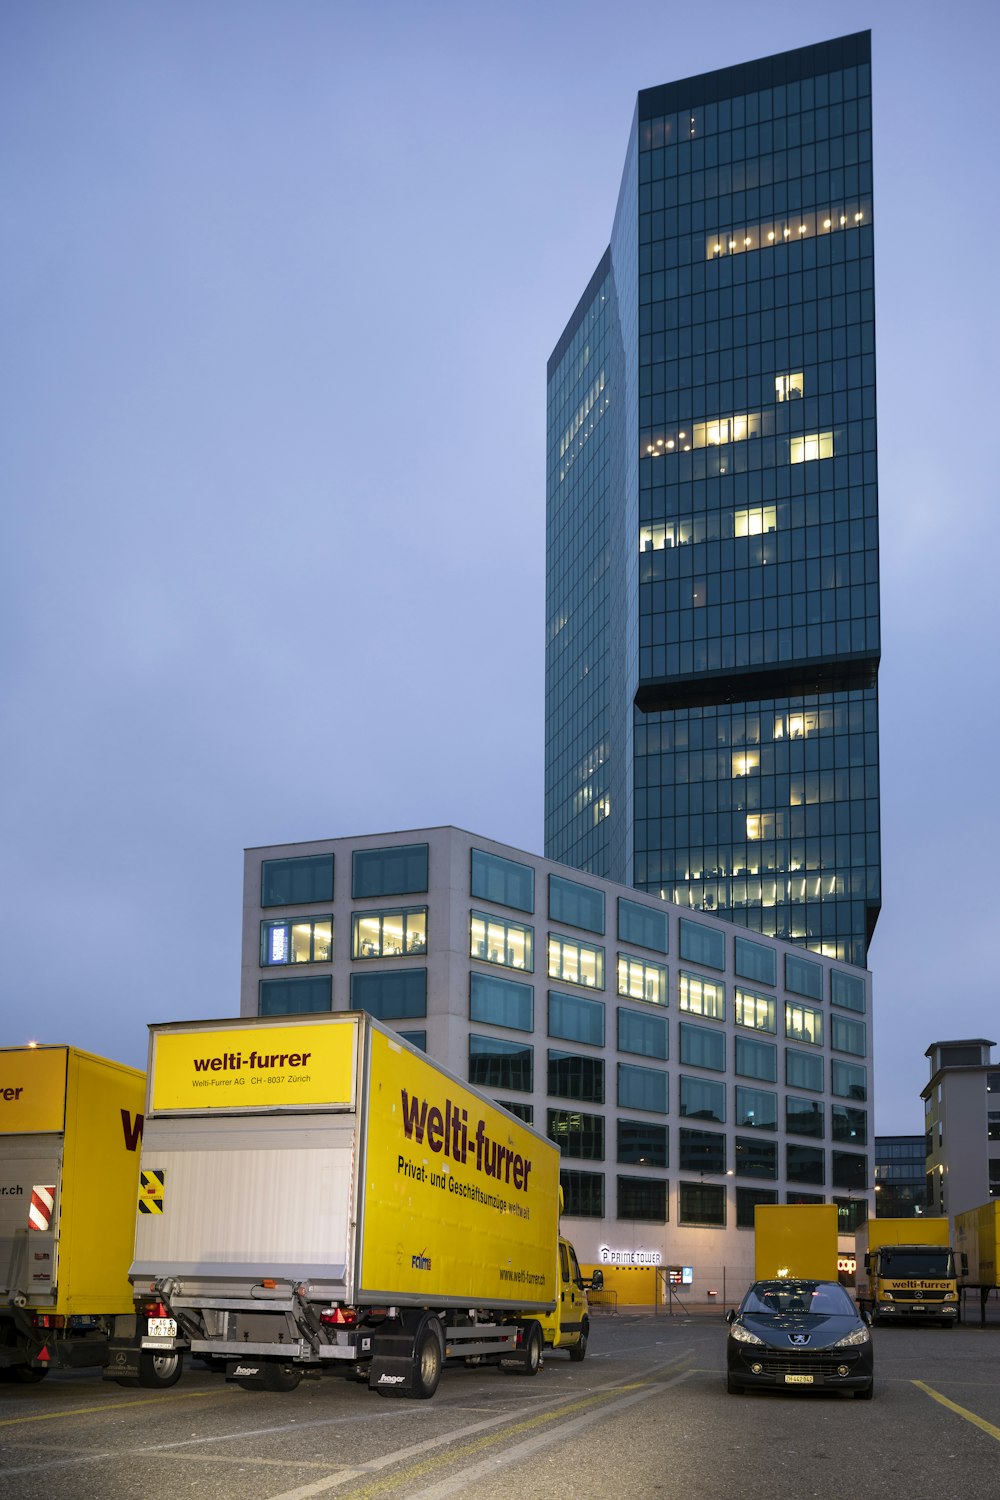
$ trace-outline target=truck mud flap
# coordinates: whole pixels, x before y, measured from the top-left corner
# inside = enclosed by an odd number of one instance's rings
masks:
[[[379,1337],[375,1340],[373,1357],[369,1366],[368,1379],[369,1389],[380,1393],[410,1396],[414,1388],[414,1343],[412,1335],[401,1333]]]
[[[126,1343],[112,1340],[108,1344],[107,1358],[102,1371],[102,1378],[106,1380],[133,1380],[137,1383],[139,1378],[141,1349],[133,1342]]]
[[[259,1382],[263,1389],[266,1371],[264,1360],[249,1358],[228,1360],[226,1364],[226,1379],[250,1382]]]

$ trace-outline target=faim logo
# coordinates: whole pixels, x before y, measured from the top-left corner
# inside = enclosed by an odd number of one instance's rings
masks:
[[[432,1264],[431,1258],[424,1252],[411,1256],[411,1268],[421,1271],[430,1271]]]

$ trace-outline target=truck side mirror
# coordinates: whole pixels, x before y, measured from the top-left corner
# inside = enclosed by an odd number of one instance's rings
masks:
[[[870,1262],[871,1258],[869,1252],[865,1252],[864,1259],[864,1268],[866,1272],[870,1271]]]
[[[604,1277],[603,1272],[599,1267],[592,1272],[590,1284],[592,1289],[596,1291],[603,1289],[604,1283]]]

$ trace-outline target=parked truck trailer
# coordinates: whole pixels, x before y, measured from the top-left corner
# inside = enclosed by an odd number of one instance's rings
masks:
[[[977,1208],[955,1215],[955,1244],[961,1262],[962,1288],[979,1290],[981,1322],[985,1323],[986,1305],[991,1292],[1000,1286],[1000,1200],[993,1199]]]
[[[755,1281],[796,1278],[838,1281],[838,1209],[834,1204],[758,1205],[755,1209]]]
[[[129,1366],[110,1371],[135,1384],[171,1385],[179,1373],[179,1355],[140,1350],[138,1339],[148,1328],[145,1307],[135,1307],[128,1274],[133,1254],[145,1081],[140,1071],[69,1046],[42,1045],[0,1049],[0,1374],[21,1382],[39,1381],[51,1367],[74,1368],[106,1365],[112,1338],[130,1351]]]
[[[445,1360],[494,1361],[530,1375],[538,1369],[545,1345],[584,1359],[589,1331],[587,1300],[573,1247],[559,1235],[559,1148],[364,1013],[156,1025],[150,1027],[149,1077],[142,1159],[144,1180],[157,1185],[157,1211],[139,1217],[131,1275],[137,1292],[163,1302],[168,1319],[143,1340],[144,1350],[174,1352],[185,1345],[244,1385],[291,1390],[303,1375],[338,1373],[354,1377],[382,1395],[432,1396]]]
[[[916,1218],[872,1218],[856,1231],[857,1301],[862,1310],[870,1313],[873,1322],[933,1321],[952,1327],[959,1321],[959,1306],[956,1255],[951,1245],[948,1218],[932,1216]]]

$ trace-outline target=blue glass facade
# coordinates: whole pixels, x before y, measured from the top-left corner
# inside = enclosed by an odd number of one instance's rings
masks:
[[[879,633],[870,76],[870,36],[862,34],[642,92],[637,100],[611,246],[549,363],[548,582],[546,852],[549,856],[853,963],[863,964],[880,905],[877,686]],[[604,384],[590,407],[584,351],[599,349]]]

